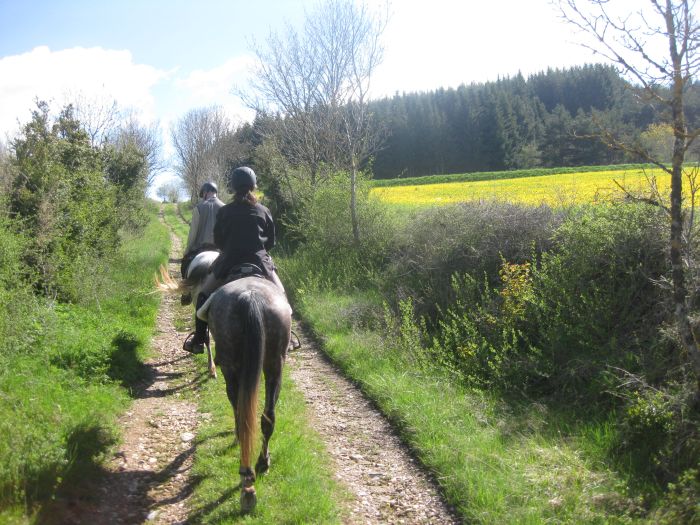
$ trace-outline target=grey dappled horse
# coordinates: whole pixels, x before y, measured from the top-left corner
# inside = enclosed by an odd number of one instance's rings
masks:
[[[267,470],[270,464],[269,443],[275,424],[275,406],[280,392],[282,371],[291,337],[291,309],[283,291],[270,281],[260,277],[250,276],[231,281],[215,290],[197,314],[208,323],[210,332],[216,344],[216,362],[220,367],[225,379],[227,395],[234,411],[236,436],[240,447],[241,503],[243,513],[251,511],[255,507],[256,497],[254,485],[255,475]],[[217,257],[218,252],[201,252],[191,263],[185,285],[191,287],[194,298],[213,276],[208,269]],[[264,373],[266,394],[264,410],[261,419],[263,438],[262,449],[253,471],[251,458],[256,437],[258,390],[262,372]]]

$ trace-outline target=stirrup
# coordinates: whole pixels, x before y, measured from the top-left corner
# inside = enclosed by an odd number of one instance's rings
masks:
[[[295,342],[292,338],[290,341],[290,349],[292,350],[296,350],[302,347],[301,342],[299,337],[297,333],[292,330],[290,330],[291,334],[296,340]]]
[[[182,306],[186,306],[191,304],[192,302],[192,298],[190,292],[181,295],[181,297],[180,302]]]
[[[204,346],[208,343],[208,339],[207,335],[202,343],[195,343],[192,341],[196,335],[196,331],[192,331],[187,337],[183,343],[183,350],[190,353],[195,354],[200,354],[204,353]]]

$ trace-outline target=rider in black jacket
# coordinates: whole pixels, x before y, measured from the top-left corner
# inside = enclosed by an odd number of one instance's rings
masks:
[[[229,190],[234,194],[233,201],[218,210],[214,232],[214,243],[221,253],[212,266],[215,279],[210,279],[197,298],[196,308],[199,309],[214,290],[225,283],[234,267],[244,263],[249,263],[258,266],[266,277],[284,290],[271,257],[267,251],[275,245],[275,225],[269,210],[258,202],[253,192],[257,187],[257,177],[250,167],[238,167],[229,174],[228,183]],[[197,317],[195,324],[196,331],[184,342],[183,349],[193,353],[201,353],[208,339],[206,323]]]
[[[247,166],[234,169],[229,178],[229,186],[234,194],[233,201],[219,210],[214,231],[214,241],[221,254],[215,263],[213,270],[217,279],[225,279],[234,266],[244,263],[256,264],[267,277],[283,289],[272,260],[268,252],[275,244],[275,225],[268,208],[258,203],[253,191],[258,187],[255,172]]]

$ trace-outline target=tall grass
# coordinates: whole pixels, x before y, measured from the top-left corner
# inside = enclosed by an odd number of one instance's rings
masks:
[[[506,404],[496,395],[463,387],[445,370],[427,363],[420,364],[420,356],[389,347],[379,332],[355,325],[355,317],[347,314],[365,310],[373,300],[370,296],[349,296],[331,292],[306,294],[296,306],[323,341],[326,352],[379,406],[395,424],[423,464],[433,472],[448,500],[468,523],[634,523],[640,520],[640,502],[627,492],[627,479],[611,468],[605,456],[612,445],[613,434],[609,420],[578,422],[542,404]]]
[[[153,272],[168,256],[168,234],[156,220],[156,207],[148,210],[152,221],[142,236],[126,236],[116,255],[93,276],[95,292],[77,304],[60,304],[36,299],[28,316],[31,345],[5,344],[0,357],[0,507],[0,521],[19,514],[31,515],[35,507],[56,494],[64,483],[85,475],[120,437],[114,425],[117,414],[127,406],[129,386],[143,375],[142,360],[149,351],[149,343],[160,298],[151,293]],[[14,323],[22,323],[26,319],[15,319]]]

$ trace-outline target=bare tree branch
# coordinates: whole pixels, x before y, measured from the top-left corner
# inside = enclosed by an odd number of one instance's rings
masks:
[[[616,15],[609,9],[612,4],[609,0],[559,0],[560,13],[564,19],[593,38],[596,44],[585,46],[596,49],[604,56],[618,65],[643,88],[647,96],[664,104],[671,111],[666,121],[673,131],[673,150],[670,164],[641,145],[630,145],[617,138],[613,132],[603,128],[597,136],[611,147],[631,152],[665,171],[671,175],[670,217],[671,221],[669,251],[671,266],[672,296],[676,328],[695,375],[697,392],[700,399],[700,348],[692,330],[686,270],[694,265],[691,259],[695,196],[698,190],[695,174],[684,171],[685,157],[689,147],[698,135],[698,130],[688,130],[684,104],[684,97],[687,87],[698,75],[700,64],[700,27],[694,16],[695,2],[690,0],[648,0],[646,13],[642,5],[636,13]],[[691,206],[689,217],[684,217],[683,187],[684,173],[688,176]],[[650,181],[652,189],[659,198],[658,188]]]

